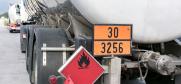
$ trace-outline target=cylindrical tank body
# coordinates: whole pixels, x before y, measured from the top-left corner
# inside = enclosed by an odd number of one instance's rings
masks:
[[[19,2],[13,4],[9,6],[9,11],[8,12],[10,23],[13,24],[19,23],[27,21],[28,17],[28,15],[25,10],[23,3],[23,1]]]
[[[129,0],[70,0],[71,2],[86,19],[93,24],[132,24],[133,26],[133,38],[134,42],[145,43],[157,43],[170,41],[175,39],[181,37],[181,23],[180,25],[181,19],[181,1],[179,0]],[[67,0],[37,0],[49,8],[55,7],[59,4]],[[30,4],[32,2],[37,2],[34,0],[27,0]],[[34,7],[26,7],[29,8],[35,12]],[[34,6],[39,5],[35,3]]]
[[[38,12],[45,11],[46,11],[46,8],[51,8],[56,7],[60,4],[61,4],[65,3],[63,2],[67,0],[23,0],[23,1],[25,5],[26,11],[31,15],[33,15]]]
[[[26,22],[28,18],[28,15],[26,11],[25,12],[25,8],[23,0],[21,0],[20,5],[20,17],[22,22]]]
[[[17,9],[18,11],[17,6],[20,5],[16,3],[14,4],[9,6],[8,17],[9,15],[10,24],[16,24],[19,19],[20,21],[20,14],[18,14],[18,13]]]
[[[155,43],[164,42],[176,39],[176,38],[181,37],[181,1],[179,0],[70,0],[73,4],[80,12],[85,18],[93,24],[133,24],[133,38],[135,42],[146,43]]]

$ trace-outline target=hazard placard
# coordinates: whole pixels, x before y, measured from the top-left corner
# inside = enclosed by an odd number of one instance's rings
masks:
[[[132,32],[132,25],[94,25],[94,48],[93,50],[94,56],[107,56],[118,55],[122,55],[126,56],[124,55],[130,56],[131,54],[131,48]]]
[[[67,79],[71,79],[74,84],[94,84],[97,79],[103,74],[104,70],[101,66],[96,60],[85,48],[81,46],[67,61],[58,71],[61,75]]]

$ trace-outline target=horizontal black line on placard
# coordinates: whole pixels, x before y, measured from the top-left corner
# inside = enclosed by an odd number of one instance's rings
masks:
[[[131,39],[94,39],[94,41],[131,41]]]

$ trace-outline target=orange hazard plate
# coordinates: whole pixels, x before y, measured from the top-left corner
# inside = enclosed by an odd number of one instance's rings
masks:
[[[130,56],[131,54],[131,47],[132,31],[132,25],[94,25],[94,56],[109,56],[116,55],[120,55],[124,56],[122,55]]]

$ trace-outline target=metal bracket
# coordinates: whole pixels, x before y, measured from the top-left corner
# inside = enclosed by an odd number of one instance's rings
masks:
[[[65,64],[67,58],[66,51],[63,51],[62,55],[63,53],[63,64]],[[62,44],[62,47],[65,48],[67,46],[64,44]]]
[[[47,60],[46,62],[47,55],[46,51],[43,51],[43,66],[46,66]],[[43,43],[43,47],[46,47],[46,45],[47,44]]]
[[[135,61],[136,62],[126,62],[120,65],[119,67],[122,69],[127,69],[134,68],[138,68],[139,64],[139,63]],[[109,66],[107,65],[102,65],[102,67],[103,67],[105,71],[104,70],[104,74],[108,74],[109,72]]]
[[[63,51],[67,52],[71,52],[75,51],[75,48],[67,47],[43,47],[40,49],[44,52],[63,52]]]
[[[62,47],[47,47],[46,43],[43,43],[43,48],[42,46],[41,50],[43,53],[43,66],[46,66],[47,64],[47,52],[62,52],[63,56],[63,64],[66,62],[67,58],[67,52],[71,52],[75,51],[75,48],[70,47],[66,47],[66,45],[64,44],[62,44]]]
[[[121,84],[121,66],[120,68],[121,64],[121,58],[119,58],[115,57],[115,58],[110,59],[110,64],[108,66],[108,72],[109,72],[106,76],[105,74],[104,82],[105,80],[105,84]]]

